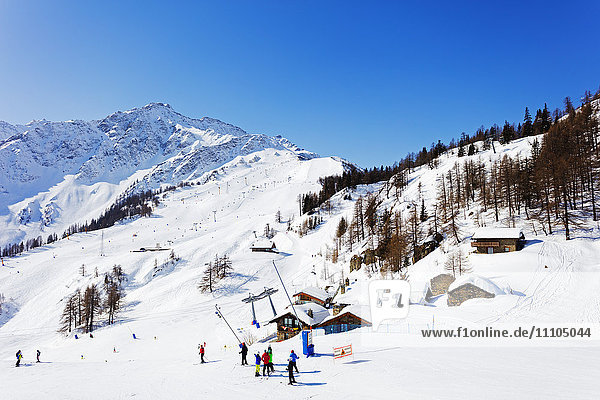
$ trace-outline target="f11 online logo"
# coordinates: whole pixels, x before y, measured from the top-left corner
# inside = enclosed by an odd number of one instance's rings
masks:
[[[410,285],[407,281],[401,280],[376,280],[369,283],[369,297],[373,330],[377,331],[382,321],[396,319],[403,319],[407,317],[409,309]]]

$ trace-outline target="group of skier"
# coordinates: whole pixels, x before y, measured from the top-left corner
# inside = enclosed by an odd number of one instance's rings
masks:
[[[263,352],[262,356],[258,357],[262,360],[263,364],[263,376],[265,376],[265,371],[268,376],[272,375],[270,374],[276,370],[274,370],[273,359],[273,355],[271,347],[269,345],[268,349]],[[260,363],[259,359],[255,359],[258,361],[258,365],[257,370],[259,370]],[[260,353],[255,353],[255,358],[260,355],[258,354]],[[256,376],[259,376],[258,371],[257,372]]]
[[[23,355],[21,350],[18,350],[16,354],[16,360],[17,358],[16,365],[14,366],[19,367],[20,365],[21,359],[23,359]],[[40,362],[40,357],[41,353],[40,350],[37,350],[36,355],[37,361],[35,362],[40,363],[41,361]]]
[[[273,353],[270,345],[267,350],[265,350],[261,356],[259,352],[255,353],[255,376],[260,378],[260,367],[262,362],[263,367],[262,376],[269,376],[275,372],[273,361]],[[289,380],[289,386],[296,382],[294,375],[294,370],[299,373],[296,362],[299,358],[295,352],[292,349],[288,360],[288,364],[287,368]],[[242,345],[242,349],[240,352],[242,355],[242,365],[248,365],[246,357],[248,349],[244,342]]]
[[[254,354],[255,358],[255,376],[260,377],[260,367],[262,361],[263,369],[262,376],[269,376],[275,372],[273,361],[273,353],[270,345],[268,349],[263,352],[262,357],[258,352]],[[296,362],[299,358],[295,352],[292,349],[289,357],[287,369],[289,378],[289,384],[291,385],[296,382],[293,372],[294,370],[299,373]],[[248,365],[247,358],[248,348],[246,344],[242,343],[241,345],[242,365]],[[206,362],[204,358],[206,342],[199,345],[199,352],[201,359],[201,364]],[[18,350],[16,354],[16,367],[20,367],[20,363],[23,356],[21,350]],[[37,349],[37,363],[40,363],[40,358],[41,352]]]

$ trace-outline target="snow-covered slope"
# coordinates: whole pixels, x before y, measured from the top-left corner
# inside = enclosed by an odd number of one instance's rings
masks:
[[[168,104],[154,103],[141,108],[115,113],[99,121],[71,121],[61,122],[35,121],[25,125],[0,124],[0,245],[55,232],[59,234],[70,224],[96,217],[124,190],[137,190],[154,189],[163,184],[176,184],[182,181],[202,180],[204,175],[237,157],[270,148],[294,154],[297,158],[309,160],[317,155],[301,149],[280,136],[273,137],[261,134],[250,134],[235,126],[210,118],[195,119],[186,117],[176,112]]]
[[[575,267],[593,271],[600,248],[597,240],[577,240],[567,245],[561,238],[539,238],[521,252],[471,260],[474,272],[502,286],[500,280],[507,280],[514,293],[480,301],[471,300],[458,307],[445,307],[442,299],[427,305],[411,305],[409,319],[383,327],[390,332],[377,333],[365,328],[344,334],[314,337],[318,357],[299,360],[298,387],[287,387],[285,365],[290,349],[302,353],[299,337],[273,345],[276,374],[267,379],[254,377],[253,367],[240,367],[237,342],[227,325],[214,314],[217,303],[240,339],[250,342],[267,337],[273,332],[271,307],[266,299],[255,304],[260,330],[251,325],[252,311],[241,299],[270,287],[280,289],[272,298],[278,313],[289,304],[272,264],[274,260],[290,292],[338,281],[342,272],[353,280],[344,299],[361,303],[370,277],[362,270],[348,275],[348,254],[342,254],[337,265],[325,259],[340,216],[350,214],[358,194],[383,190],[384,184],[357,187],[349,200],[337,195],[323,224],[303,237],[287,229],[289,217],[294,216],[291,226],[299,225],[297,194],[316,190],[319,176],[341,172],[341,163],[331,158],[300,159],[291,152],[267,149],[245,156],[238,156],[217,170],[209,182],[169,192],[151,217],[126,221],[105,230],[79,234],[8,260],[0,270],[0,287],[8,302],[0,330],[0,374],[6,399],[41,396],[52,399],[88,398],[93,399],[141,397],[194,399],[201,395],[226,399],[267,398],[384,398],[391,393],[412,398],[466,398],[482,392],[494,400],[509,397],[548,398],[573,390],[579,398],[593,398],[596,389],[587,377],[599,354],[597,341],[578,340],[563,342],[550,339],[533,345],[497,340],[475,342],[420,338],[421,327],[477,327],[503,319],[503,323],[589,323],[597,314],[571,316],[572,303],[556,308],[561,300],[597,302],[597,281],[588,278],[586,286],[577,278]],[[123,307],[114,326],[103,326],[106,317],[102,316],[93,339],[84,334],[65,336],[56,332],[66,297],[92,283],[103,283],[103,274],[120,265],[126,274]],[[234,270],[233,276],[217,284],[213,294],[198,291],[203,269],[217,254],[230,256]],[[438,250],[411,267],[411,285],[442,270],[436,259],[442,257]],[[252,253],[249,248],[268,224],[277,231],[273,239],[281,253]],[[332,347],[353,344],[354,357],[332,361]],[[142,247],[153,247],[158,244],[172,249],[179,260],[171,263],[168,252],[131,252]],[[208,364],[198,365],[197,344],[206,342]],[[13,368],[15,350],[22,349],[26,368]],[[559,287],[563,274],[569,283],[556,301],[548,296]],[[264,351],[268,344],[254,342],[251,353]],[[42,350],[42,365],[33,362],[36,349]],[[408,198],[419,181],[415,179],[405,193]],[[570,255],[579,255],[577,267],[568,262]],[[458,384],[466,375],[472,378],[467,386]],[[414,176],[425,176],[432,171],[416,170]],[[547,383],[540,385],[530,374],[536,374]],[[323,279],[324,266],[332,277]],[[546,368],[558,362],[564,368]],[[564,253],[570,245],[576,253]],[[279,210],[283,222],[275,221]],[[580,297],[570,298],[577,289]],[[515,385],[503,384],[509,378]]]
[[[409,183],[399,198],[387,182],[359,186],[332,197],[330,210],[322,210],[323,223],[301,237],[294,230],[309,216],[298,216],[298,194],[317,190],[320,176],[340,173],[344,167],[340,159],[312,157],[275,138],[281,144],[245,153],[237,147],[230,160],[195,177],[202,183],[166,193],[152,217],[127,220],[105,230],[77,234],[10,259],[0,269],[0,292],[7,298],[0,319],[0,375],[3,379],[2,398],[96,399],[115,398],[210,398],[237,399],[278,397],[296,399],[354,398],[373,399],[389,397],[467,399],[485,393],[487,398],[562,398],[566,392],[578,398],[597,398],[596,383],[590,377],[599,356],[600,231],[596,225],[567,243],[561,236],[536,236],[526,224],[521,227],[529,241],[523,251],[503,254],[471,254],[468,239],[476,227],[475,216],[465,212],[460,218],[461,242],[457,245],[447,243],[410,267],[407,276],[417,303],[411,304],[408,319],[382,325],[383,332],[374,332],[368,327],[342,334],[314,336],[317,357],[299,360],[298,387],[287,387],[285,364],[290,350],[302,351],[299,337],[273,345],[276,374],[269,378],[255,378],[253,367],[240,367],[237,342],[227,325],[214,314],[217,303],[239,339],[249,342],[251,353],[264,351],[275,327],[267,322],[274,316],[267,298],[255,304],[260,330],[252,325],[252,308],[241,300],[270,287],[280,290],[271,297],[278,313],[289,304],[273,265],[274,261],[290,293],[309,287],[337,286],[343,276],[351,281],[342,300],[358,310],[365,307],[369,282],[382,276],[362,269],[349,273],[349,258],[365,248],[360,246],[340,252],[337,264],[330,259],[334,236],[341,216],[351,219],[357,197],[372,193],[380,196],[381,207],[405,213],[421,195],[428,204],[435,199],[436,178],[458,163],[477,157],[490,162],[504,155],[527,154],[532,138],[525,138],[470,157],[443,154],[438,168],[419,167],[408,176]],[[153,160],[121,182],[94,182],[91,174],[74,171],[49,191],[57,190],[56,204],[78,204],[79,195],[92,210],[111,201],[107,193],[119,193],[137,180],[154,184],[177,172],[175,157],[194,154],[193,142],[216,148],[238,138],[189,131],[174,142],[187,144],[162,161]],[[67,297],[93,283],[103,285],[104,275],[120,264],[126,276],[122,306],[115,325],[107,326],[105,314],[99,317],[94,337],[78,332],[79,337],[56,333]],[[495,298],[471,299],[456,307],[448,307],[445,295],[425,300],[429,279],[444,271],[445,256],[460,247],[467,255],[473,274],[497,287]],[[422,337],[421,328],[530,328],[534,326],[592,327],[592,338],[556,339],[450,339]],[[216,284],[213,294],[199,291],[204,269],[217,256],[227,255],[232,262],[234,275]],[[280,253],[252,253],[249,246],[262,236],[267,224],[276,231],[273,240]],[[354,357],[333,361],[333,347],[353,344]],[[198,365],[197,345],[206,342],[208,364]],[[23,350],[26,368],[13,368],[16,350]],[[169,251],[134,251],[159,246],[172,249],[177,259],[172,260]],[[96,162],[97,169],[111,174],[111,162]],[[36,349],[42,350],[42,364],[33,363]],[[31,199],[31,216],[36,218],[36,198]],[[87,219],[87,209],[69,215]],[[505,214],[497,225],[506,225]]]
[[[566,241],[558,234],[547,236],[522,216],[509,217],[507,210],[500,211],[499,221],[495,223],[494,210],[483,211],[479,204],[473,204],[471,208],[460,212],[457,216],[460,243],[451,238],[444,240],[439,248],[404,271],[411,286],[411,301],[417,303],[411,310],[411,317],[404,322],[412,327],[430,326],[433,318],[439,327],[454,326],[457,320],[466,325],[486,322],[521,323],[538,322],[553,323],[584,323],[596,326],[600,320],[600,294],[600,228],[592,221],[587,221],[573,240]],[[518,139],[506,145],[495,142],[495,153],[492,149],[470,156],[458,157],[456,149],[441,156],[437,168],[419,167],[409,174],[407,186],[398,197],[391,182],[360,186],[336,195],[332,200],[335,212],[321,229],[328,230],[330,249],[334,246],[333,239],[339,220],[342,216],[351,222],[356,198],[371,193],[379,199],[379,210],[387,209],[391,213],[398,212],[407,218],[412,208],[423,201],[431,209],[436,200],[439,181],[448,171],[471,160],[482,160],[488,165],[505,157],[530,157],[531,145],[536,138],[541,141],[541,136]],[[447,307],[447,295],[437,297],[429,302],[425,301],[430,280],[439,274],[446,273],[445,264],[449,254],[456,252],[460,249],[465,256],[466,262],[472,273],[491,283],[496,289],[490,289],[493,294],[507,293],[492,299],[472,299],[458,307]],[[486,221],[488,227],[516,227],[524,232],[527,243],[522,251],[491,255],[474,253],[469,240],[479,227],[480,221]],[[341,272],[360,282],[382,277],[377,273],[366,274],[365,267],[349,274],[348,264],[352,255],[361,253],[370,243],[364,243],[350,251],[344,245],[339,255],[339,266],[331,266],[330,270]],[[424,226],[422,238],[426,237],[428,226]],[[343,199],[348,195],[352,200]]]

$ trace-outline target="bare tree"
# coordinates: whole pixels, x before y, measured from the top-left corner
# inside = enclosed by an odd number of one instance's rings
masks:
[[[76,293],[68,297],[61,318],[61,325],[59,331],[62,332],[70,332],[77,327],[77,314],[78,310],[77,303],[77,293]]]
[[[94,318],[98,316],[102,311],[101,304],[101,299],[100,294],[95,284],[92,284],[86,288],[84,293],[83,304],[83,316],[85,328],[85,332],[92,332],[94,327]]]
[[[453,274],[454,277],[462,275],[462,274],[469,273],[471,269],[468,263],[466,256],[460,247],[457,251],[447,253],[445,264],[445,269]]]

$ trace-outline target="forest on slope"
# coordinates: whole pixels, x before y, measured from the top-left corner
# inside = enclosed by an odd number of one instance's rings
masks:
[[[321,178],[321,192],[304,194],[298,198],[300,209],[310,214],[331,208],[331,197],[342,192],[345,198],[350,198],[350,189],[360,185],[384,181],[386,195],[369,193],[356,199],[352,218],[340,218],[330,257],[335,263],[340,252],[364,249],[362,262],[381,272],[401,272],[425,255],[424,242],[432,238],[438,242],[445,238],[456,244],[465,239],[458,220],[473,219],[478,227],[500,223],[514,227],[517,220],[533,232],[549,235],[559,232],[568,240],[572,238],[574,231],[598,220],[598,193],[600,170],[599,128],[600,90],[594,95],[586,91],[580,107],[575,108],[570,98],[565,98],[563,110],[555,110],[551,115],[546,106],[538,110],[533,120],[526,107],[523,124],[505,123],[501,130],[496,124],[488,129],[481,128],[472,136],[463,133],[458,141],[452,140],[447,146],[439,142],[417,154],[412,153],[393,166],[362,170],[355,168],[340,175]],[[389,205],[385,200],[391,197],[398,205],[409,182],[409,175],[418,168],[438,169],[442,155],[457,157],[454,164],[437,175],[435,186],[435,196],[427,198],[421,195],[421,182],[419,182],[419,194],[405,210]],[[532,137],[530,149],[512,155],[496,153],[495,141],[504,146],[518,139]],[[469,157],[490,149],[494,157]]]

